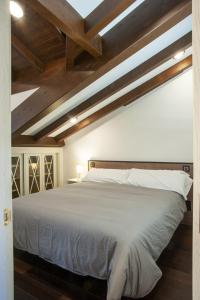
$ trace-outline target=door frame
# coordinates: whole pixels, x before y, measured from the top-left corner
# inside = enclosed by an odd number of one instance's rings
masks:
[[[194,182],[193,205],[193,300],[200,300],[200,281],[199,277],[200,273],[200,1],[198,0],[192,0],[193,9],[192,7],[193,15],[193,26],[192,30],[193,38],[192,45],[193,43],[193,102],[194,100],[193,108],[194,106],[193,114],[194,122],[193,135],[194,139],[193,143],[194,147],[194,158],[193,156],[194,164]]]
[[[11,213],[12,209],[11,188],[11,121],[10,98],[10,87],[11,77],[10,73],[11,65],[11,54],[10,27],[10,23],[9,0],[0,0],[0,40],[4,42],[0,42],[0,86],[4,88],[0,88],[0,173],[0,245],[0,299],[5,300],[13,300],[14,296],[13,288],[14,284],[13,279],[13,249],[12,228]]]

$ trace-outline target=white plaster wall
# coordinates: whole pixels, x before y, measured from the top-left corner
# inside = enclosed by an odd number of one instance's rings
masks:
[[[85,172],[87,169],[87,159],[94,159],[120,160],[153,161],[165,161],[190,162],[193,160],[192,153],[192,92],[192,71],[191,69],[172,80],[156,90],[141,98],[131,105],[127,107],[122,108],[89,126],[66,140],[66,144],[63,155],[64,169],[64,180],[76,176],[76,164],[83,164]]]

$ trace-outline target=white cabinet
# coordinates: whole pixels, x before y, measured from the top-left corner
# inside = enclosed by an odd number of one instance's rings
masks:
[[[49,154],[25,154],[24,157],[24,173],[25,181],[24,179],[25,187],[25,194],[29,194],[41,191],[42,190],[46,190],[51,189],[57,186],[57,155],[48,153]]]
[[[34,193],[45,190],[51,189],[59,185],[59,174],[58,170],[59,164],[59,153],[26,153],[22,154],[12,154],[12,194],[13,198],[18,197],[24,194],[26,195],[29,194]]]

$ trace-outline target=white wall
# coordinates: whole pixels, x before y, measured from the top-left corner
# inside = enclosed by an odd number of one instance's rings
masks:
[[[192,160],[192,99],[192,69],[177,77],[156,90],[141,98],[131,105],[127,107],[122,108],[89,126],[66,140],[66,145],[64,148],[64,181],[68,178],[76,176],[76,164],[82,164],[87,170],[87,159],[94,159],[120,160],[153,161],[172,161],[191,162]]]

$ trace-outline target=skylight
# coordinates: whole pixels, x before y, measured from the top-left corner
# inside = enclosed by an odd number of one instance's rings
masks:
[[[104,1],[102,0],[65,0],[84,18],[85,18],[99,5]],[[100,35],[102,36],[111,29],[117,24],[124,18],[134,10],[146,0],[137,0],[135,1],[134,1],[132,5],[131,5],[104,28],[104,29],[99,32]]]
[[[103,2],[103,0],[65,0],[83,17],[81,18],[86,18],[97,6]]]
[[[129,14],[145,1],[146,0],[137,0],[131,5],[117,17],[111,22],[102,30],[98,33],[102,36],[110,30],[116,25]]]

